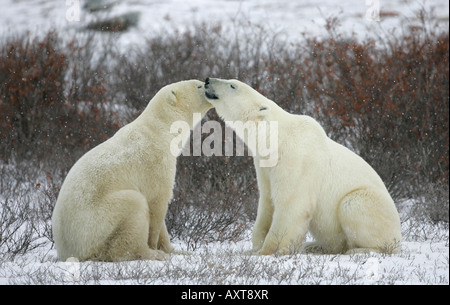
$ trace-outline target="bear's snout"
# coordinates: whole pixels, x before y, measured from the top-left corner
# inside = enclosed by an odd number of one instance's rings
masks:
[[[205,79],[205,94],[207,98],[211,100],[215,100],[219,99],[214,90],[211,86],[210,79],[209,77]]]

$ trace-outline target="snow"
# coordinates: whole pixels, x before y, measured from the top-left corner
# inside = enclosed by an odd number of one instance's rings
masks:
[[[250,233],[243,241],[205,244],[188,254],[173,254],[167,262],[145,261],[110,263],[88,262],[61,262],[57,260],[56,251],[46,239],[43,246],[9,260],[0,257],[0,284],[190,284],[368,284],[449,284],[449,236],[448,227],[412,223],[402,214],[404,238],[402,253],[397,255],[374,254],[332,255],[297,254],[290,256],[255,256],[245,253],[251,248]],[[434,7],[439,24],[448,28],[449,3],[445,0],[414,1],[410,0],[380,1],[381,12],[391,13],[381,17],[381,22],[369,20],[365,17],[370,6],[363,0],[334,1],[328,0],[307,0],[303,1],[283,0],[235,0],[158,1],[148,0],[119,1],[106,13],[88,13],[81,8],[79,21],[69,22],[66,17],[68,6],[64,0],[2,0],[0,12],[0,33],[1,37],[28,31],[39,34],[44,33],[51,28],[69,34],[80,30],[97,15],[106,14],[113,16],[128,12],[141,12],[139,25],[118,38],[117,43],[128,46],[139,43],[144,36],[175,28],[182,29],[193,22],[201,22],[229,24],[243,21],[266,26],[286,33],[285,39],[300,39],[302,31],[321,36],[324,31],[323,26],[326,18],[332,16],[341,17],[343,31],[361,37],[376,35],[375,31],[406,27],[417,22],[416,12],[423,6],[427,8]],[[184,241],[174,241],[175,249],[186,251],[189,247]]]
[[[251,247],[251,242],[247,240],[235,243],[229,242],[221,243],[217,242],[209,243],[190,253],[174,254],[166,261],[141,261],[110,263],[90,262],[79,263],[75,260],[68,262],[57,262],[55,249],[44,247],[23,256],[18,256],[12,261],[0,261],[0,284],[134,284],[217,285],[250,285],[337,284],[388,285],[395,284],[402,285],[449,284],[449,261],[448,232],[441,231],[442,235],[446,236],[447,241],[407,241],[403,243],[402,254],[390,255],[373,253],[346,255],[327,255],[299,254],[288,256],[254,256],[246,253]],[[187,247],[183,242],[174,241],[175,248],[179,250]]]
[[[300,39],[303,32],[320,36],[324,31],[324,26],[326,18],[334,16],[340,18],[344,32],[355,35],[362,38],[368,35],[378,35],[380,27],[385,31],[395,28],[401,28],[418,23],[417,12],[423,7],[429,11],[432,7],[437,18],[444,27],[448,27],[448,19],[449,3],[444,0],[429,0],[425,1],[415,0],[375,0],[371,1],[359,0],[336,1],[328,0],[304,0],[300,1],[286,0],[197,0],[193,1],[171,0],[166,1],[146,0],[104,0],[108,3],[117,3],[109,10],[90,13],[83,9],[85,0],[2,0],[2,8],[0,12],[0,33],[20,33],[24,31],[38,32],[45,32],[52,28],[58,29],[61,33],[79,31],[91,21],[106,16],[116,16],[124,13],[135,12],[140,12],[140,20],[138,26],[132,29],[124,35],[120,36],[116,43],[128,45],[139,43],[143,36],[150,36],[155,33],[175,28],[181,29],[193,23],[220,23],[224,25],[240,22],[244,25],[249,24],[263,24],[270,29],[284,33],[286,39]],[[374,8],[374,4],[365,3],[379,3],[381,15],[379,22],[367,17],[368,11]],[[66,15],[75,5],[78,10],[79,14],[79,22]]]

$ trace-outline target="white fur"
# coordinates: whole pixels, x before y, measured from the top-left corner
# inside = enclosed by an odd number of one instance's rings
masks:
[[[176,157],[170,153],[170,142],[176,135],[170,133],[170,127],[173,122],[179,120],[188,122],[192,128],[193,112],[204,114],[212,106],[205,100],[203,82],[192,80],[168,85],[158,92],[141,115],[134,121],[120,129],[113,137],[89,151],[77,161],[68,174],[61,188],[52,217],[54,239],[59,258],[65,260],[70,257],[75,257],[79,260],[100,260],[109,261],[143,259],[165,259],[172,249],[164,220],[173,189],[176,167]]]
[[[278,163],[272,167],[261,167],[258,153],[254,158],[260,196],[257,217],[253,232],[253,251],[264,255],[276,253],[287,254],[301,250],[309,252],[334,253],[346,253],[374,251],[383,252],[400,252],[401,233],[400,222],[397,210],[383,182],[373,168],[354,152],[328,138],[322,127],[310,116],[290,114],[245,84],[236,80],[210,79],[206,92],[210,94],[208,99],[222,118],[232,121],[278,121]],[[301,245],[308,229],[315,238],[314,242]]]

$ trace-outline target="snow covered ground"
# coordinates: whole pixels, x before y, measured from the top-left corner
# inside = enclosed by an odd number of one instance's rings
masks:
[[[21,255],[16,255],[12,258],[0,257],[0,284],[155,284],[192,285],[276,285],[321,284],[346,285],[350,284],[367,285],[449,285],[449,237],[448,224],[442,223],[433,225],[428,222],[420,222],[410,217],[404,203],[401,207],[402,230],[403,238],[401,254],[391,255],[374,253],[345,255],[329,255],[299,254],[284,256],[255,256],[247,254],[251,247],[251,231],[239,242],[199,242],[194,251],[187,241],[173,240],[173,245],[181,254],[172,254],[167,261],[139,261],[111,263],[70,261],[62,262],[58,260],[56,251],[48,238],[42,237],[32,243],[40,246]],[[21,197],[34,202],[43,201],[43,194],[38,191],[26,191],[30,193]],[[36,221],[34,230],[42,232],[51,226]],[[311,236],[307,236],[307,240],[311,240]]]
[[[422,234],[428,230],[433,237],[422,237],[415,241],[406,241],[403,245],[402,253],[398,255],[368,254],[340,255],[323,255],[301,254],[289,256],[252,256],[245,253],[251,246],[249,239],[236,243],[210,243],[189,254],[173,254],[168,261],[142,261],[111,263],[87,262],[57,262],[56,251],[49,246],[40,248],[24,256],[18,256],[12,261],[0,261],[0,284],[160,284],[207,285],[211,284],[242,285],[343,284],[383,285],[400,284],[404,285],[417,284],[449,284],[449,255],[448,230],[436,227],[421,227]],[[175,241],[175,248],[185,250],[186,244]]]
[[[244,252],[250,249],[250,231],[247,239],[236,243],[212,243],[203,245],[190,254],[174,254],[165,262],[146,261],[114,263],[74,262],[58,262],[56,256],[56,251],[48,241],[43,241],[44,245],[12,260],[0,259],[0,284],[212,284],[442,284],[449,284],[449,236],[448,227],[412,223],[404,213],[402,214],[404,239],[402,254],[396,255],[368,254],[342,255],[311,255],[301,254],[280,257],[274,256],[264,257],[248,255]],[[220,22],[224,24],[245,20],[255,24],[261,24],[286,33],[285,39],[299,39],[302,32],[322,34],[325,19],[330,16],[340,17],[344,31],[362,37],[372,34],[372,30],[382,28],[387,31],[393,28],[403,28],[417,24],[416,12],[423,6],[427,8],[434,7],[439,24],[448,28],[449,3],[445,0],[414,1],[408,0],[379,1],[381,14],[379,22],[366,18],[367,10],[374,8],[363,0],[334,1],[328,0],[306,0],[302,1],[284,0],[219,0],[211,1],[203,0],[189,1],[173,0],[167,1],[141,0],[119,1],[106,13],[89,13],[82,9],[84,1],[44,0],[1,0],[0,19],[0,37],[23,32],[42,33],[54,27],[62,34],[80,30],[97,15],[104,14],[111,16],[134,11],[140,12],[140,21],[137,27],[119,36],[117,42],[130,46],[139,43],[144,36],[176,26],[182,29],[193,22]],[[80,3],[80,21],[70,21],[66,14],[69,8]],[[188,245],[181,241],[174,241],[175,247],[180,250],[188,250]]]

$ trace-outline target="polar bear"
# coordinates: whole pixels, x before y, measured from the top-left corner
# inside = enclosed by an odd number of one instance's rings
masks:
[[[401,235],[400,219],[396,207],[383,182],[373,168],[354,152],[328,138],[323,128],[310,116],[290,114],[249,86],[236,80],[208,79],[205,83],[205,95],[221,117],[227,121],[253,121],[257,124],[274,122],[278,123],[278,161],[274,166],[264,167],[260,164],[261,155],[256,151],[254,159],[260,195],[256,219],[252,235],[253,253],[267,255],[277,253],[281,255],[297,252],[337,253],[378,252],[396,253],[400,251]],[[302,243],[308,230],[316,240],[309,243]],[[259,133],[269,130],[265,127],[256,129]],[[249,132],[237,136],[244,137],[249,136]]]
[[[90,260],[112,261],[125,260],[148,259],[164,260],[172,250],[165,222],[165,216],[172,194],[176,169],[176,156],[171,152],[170,143],[176,135],[169,131],[173,121],[186,121],[192,128],[197,122],[193,122],[193,113],[200,113],[202,117],[211,107],[205,98],[203,81],[191,80],[167,85],[156,94],[141,115],[132,122],[123,127],[111,138],[89,151],[76,162],[67,175],[60,191],[52,217],[52,226],[55,244],[59,259],[64,260],[70,257],[76,257],[79,261]],[[185,133],[186,141],[189,137],[189,133]]]

